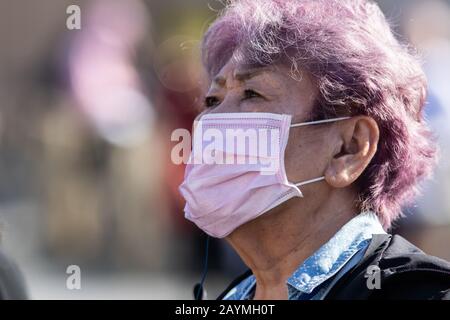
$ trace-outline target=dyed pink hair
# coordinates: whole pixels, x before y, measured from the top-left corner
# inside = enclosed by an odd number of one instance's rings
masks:
[[[420,180],[429,174],[435,162],[436,147],[423,117],[423,109],[426,97],[426,79],[418,59],[409,47],[399,42],[394,36],[382,12],[375,3],[364,0],[242,0],[238,1],[226,1],[226,7],[205,34],[202,45],[203,63],[211,79],[232,58],[255,64],[270,64],[280,61],[288,62],[294,76],[300,67],[306,70],[316,77],[320,92],[314,116],[329,117],[340,115],[366,115],[374,118],[380,129],[380,139],[376,155],[357,182],[360,190],[360,204],[362,210],[372,210],[377,213],[385,228],[389,228],[394,220],[401,215],[401,206],[410,203],[417,193]]]

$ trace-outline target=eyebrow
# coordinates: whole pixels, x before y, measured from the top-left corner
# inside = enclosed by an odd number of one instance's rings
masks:
[[[242,82],[248,80],[261,74],[261,73],[273,71],[271,68],[264,66],[266,67],[258,67],[242,69],[237,71],[233,74],[233,77],[237,80]],[[224,86],[226,82],[226,78],[222,76],[217,76],[213,78],[213,83],[214,83],[220,86]]]

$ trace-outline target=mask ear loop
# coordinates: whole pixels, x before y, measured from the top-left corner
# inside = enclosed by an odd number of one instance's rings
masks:
[[[310,125],[326,123],[340,121],[349,119],[352,117],[340,117],[338,118],[329,119],[314,121],[307,122],[301,123],[293,124],[289,127],[298,127]]]
[[[323,176],[321,177],[305,181],[295,184],[294,185],[298,187],[301,186],[312,183],[320,181],[325,180],[325,176]]]
[[[345,120],[352,118],[348,116],[344,117],[329,119],[300,123],[290,125],[291,128],[295,127],[299,127],[318,124],[327,123]],[[326,178],[323,176],[321,177],[320,177],[309,180],[294,184],[297,187],[316,182],[324,180]]]

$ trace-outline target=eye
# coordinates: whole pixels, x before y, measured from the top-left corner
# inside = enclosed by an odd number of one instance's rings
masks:
[[[250,89],[246,89],[244,92],[244,100],[249,99],[261,97],[261,95],[256,92],[255,91]]]
[[[205,107],[210,108],[215,106],[219,104],[219,99],[217,97],[213,96],[206,96],[204,102]]]

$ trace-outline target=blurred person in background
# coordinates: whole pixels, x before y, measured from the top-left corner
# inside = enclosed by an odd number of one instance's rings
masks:
[[[120,286],[123,298],[158,296],[171,293],[153,288],[139,291],[133,282],[135,278],[153,283],[163,277],[161,269],[166,272],[171,250],[166,247],[171,239],[167,210],[167,201],[162,195],[162,168],[165,164],[163,152],[166,135],[160,134],[153,103],[158,93],[153,82],[144,82],[137,66],[139,49],[148,61],[153,39],[151,33],[152,27],[147,3],[140,0],[126,1],[78,1],[82,14],[82,30],[70,30],[66,28],[66,9],[72,2],[46,0],[36,4],[22,1],[0,3],[2,13],[8,14],[6,37],[1,38],[5,43],[5,72],[0,72],[0,83],[5,123],[0,156],[0,224],[4,225],[2,247],[24,270],[31,297],[35,299],[50,298],[115,297],[114,286]],[[68,291],[65,281],[67,265],[77,264],[94,285],[81,291]],[[107,280],[113,274],[116,281]],[[126,285],[134,291],[124,289]]]
[[[0,300],[23,299],[27,299],[27,293],[24,279],[22,274],[19,268],[16,263],[9,258],[1,249],[0,252]],[[1,123],[3,118],[0,110],[0,141],[2,138],[2,130]],[[0,244],[2,234],[0,229]]]
[[[27,299],[27,295],[25,283],[24,279],[21,272],[15,262],[14,262],[1,251],[0,252],[0,300],[22,300]]]
[[[193,150],[204,148],[200,128],[207,127],[223,134],[227,129],[243,129],[271,128],[279,132],[277,171],[272,175],[262,174],[262,166],[246,164],[220,164],[217,160],[223,151],[234,156],[257,157],[247,148],[239,155],[215,142],[210,145],[210,162],[195,162],[197,154],[192,155],[180,190],[186,201],[185,216],[210,236],[227,240],[250,269],[232,282],[218,298],[232,300],[265,299],[315,300],[320,299],[450,299],[450,263],[428,255],[401,237],[386,232],[401,215],[401,207],[413,201],[418,193],[418,186],[431,172],[436,160],[435,141],[423,117],[427,91],[425,75],[414,52],[394,36],[383,14],[376,4],[365,0],[281,1],[273,0],[231,1],[205,34],[202,45],[202,57],[210,85],[204,99],[205,107],[194,130]],[[372,276],[378,279],[371,285],[369,280]]]

